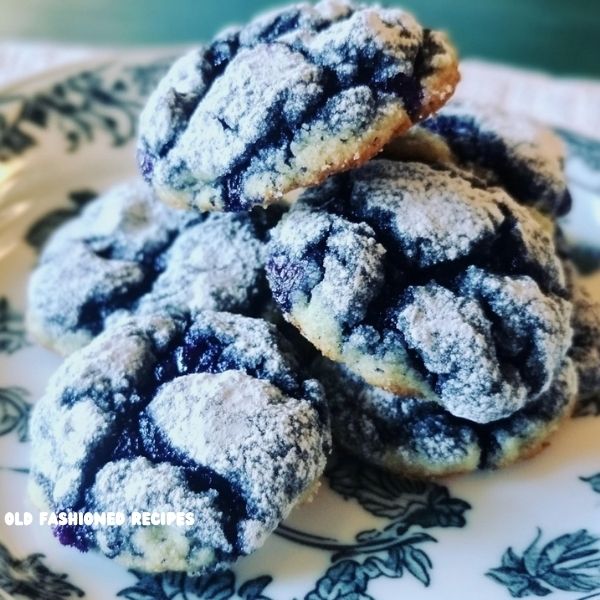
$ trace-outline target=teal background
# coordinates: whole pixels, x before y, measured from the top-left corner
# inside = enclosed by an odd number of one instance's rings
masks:
[[[480,57],[543,69],[551,72],[600,76],[600,0],[405,0],[398,2],[391,0],[386,4],[407,6],[428,26],[447,29],[458,46],[463,57]],[[62,41],[108,44],[159,44],[205,40],[226,24],[245,21],[259,10],[279,4],[269,0],[30,0],[1,0],[0,37],[47,39]]]

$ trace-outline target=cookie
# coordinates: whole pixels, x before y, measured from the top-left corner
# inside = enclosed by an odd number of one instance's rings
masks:
[[[416,396],[437,401],[453,415],[483,423],[509,416],[548,390],[562,363],[571,342],[571,304],[566,299],[564,270],[555,250],[552,235],[531,216],[530,211],[514,202],[503,190],[466,179],[453,172],[422,163],[375,160],[357,170],[332,178],[319,187],[306,192],[276,227],[268,244],[266,270],[273,296],[286,317],[327,357],[344,364],[371,384],[403,396]]]
[[[146,184],[140,181],[132,181],[113,188],[89,204],[80,216],[69,222],[55,233],[43,251],[39,263],[29,282],[27,319],[30,332],[41,343],[65,355],[86,344],[112,322],[132,313],[170,312],[174,313],[190,310],[223,310],[253,315],[260,310],[267,288],[263,271],[264,239],[267,227],[265,214],[215,214],[193,215],[171,209],[158,202]]]
[[[54,532],[60,542],[83,550],[96,549],[129,567],[149,572],[174,570],[198,573],[224,566],[258,548],[298,501],[310,493],[324,468],[330,445],[328,413],[320,384],[300,377],[296,363],[274,326],[265,321],[222,312],[205,311],[191,318],[141,315],[127,319],[118,327],[105,331],[84,348],[69,356],[51,379],[44,396],[36,403],[31,422],[32,451],[30,493],[37,505],[53,511],[108,512],[190,512],[194,522],[186,527],[163,525],[140,527],[127,522],[121,526],[57,527]]]
[[[451,95],[459,78],[455,52],[442,33],[423,28],[403,9],[354,5],[344,0],[326,0],[315,5],[296,4],[262,16],[242,28],[225,30],[208,45],[191,51],[175,63],[150,98],[140,118],[138,154],[139,170],[163,200],[175,206],[205,210],[241,211],[279,201],[286,192],[318,183],[330,174],[355,167],[370,159],[389,141],[440,107]]]
[[[567,270],[573,306],[573,343],[570,354],[577,369],[579,378],[579,398],[577,410],[577,415],[595,414],[600,411],[600,303],[594,299],[586,289],[573,267],[569,265]]]
[[[562,141],[550,129],[525,117],[506,113],[494,108],[463,101],[452,101],[435,114],[392,142],[385,150],[385,156],[405,160],[418,160],[456,166],[470,171],[479,177],[488,185],[500,185],[518,202],[533,207],[550,216],[564,216],[571,208],[571,197],[568,189],[564,170],[565,150]]]
[[[577,394],[577,378],[575,369],[570,359],[565,360],[550,388],[535,401],[507,418],[485,424],[479,424],[453,416],[434,401],[406,396],[398,396],[370,385],[344,366],[322,358],[315,364],[314,371],[324,385],[330,408],[334,444],[365,462],[399,474],[420,477],[440,476],[469,472],[479,469],[496,469],[533,455],[543,448],[550,436],[572,412]]]

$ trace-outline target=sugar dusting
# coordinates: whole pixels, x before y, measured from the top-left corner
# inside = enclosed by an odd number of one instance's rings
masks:
[[[221,567],[257,548],[319,477],[324,468],[330,445],[329,423],[321,387],[315,380],[302,381],[288,347],[274,327],[263,321],[226,313],[204,311],[195,317],[135,316],[104,332],[84,348],[68,357],[52,378],[45,394],[36,404],[31,421],[32,451],[32,483],[52,510],[181,510],[195,512],[195,525],[189,528],[161,527],[144,530],[127,526],[89,531],[81,543],[98,549],[130,567],[150,571],[176,570],[198,572]]]
[[[179,60],[154,92],[141,116],[138,159],[142,173],[167,203],[205,210],[239,211],[280,199],[284,192],[321,180],[323,171],[340,171],[386,140],[422,116],[424,99],[434,96],[444,99],[453,92],[449,81],[442,91],[432,74],[443,71],[455,73],[454,52],[446,41],[421,27],[409,14],[399,9],[356,6],[344,1],[326,0],[316,5],[300,4],[261,16],[241,29],[229,29],[207,46],[193,51]]]
[[[44,343],[66,354],[87,343],[108,324],[134,313],[171,312],[210,309],[249,313],[254,310],[263,292],[263,224],[251,214],[195,216],[168,208],[156,200],[148,186],[140,181],[132,181],[115,187],[94,201],[77,217],[58,230],[43,251],[39,265],[32,275],[28,292],[28,319],[33,333]]]
[[[378,160],[306,193],[273,232],[268,251],[267,274],[275,300],[306,337],[330,358],[343,362],[373,385],[437,398],[447,410],[459,416],[483,423],[505,417],[534,401],[547,390],[562,363],[571,340],[571,305],[565,298],[565,277],[550,231],[499,188],[483,186],[475,179],[465,178],[455,171],[425,164]],[[355,230],[366,239],[357,248]]]
[[[519,411],[504,419],[484,425],[478,425],[452,415],[435,402],[409,396],[399,396],[369,385],[346,367],[321,358],[313,366],[315,374],[323,381],[330,405],[334,443],[367,463],[396,472],[423,477],[446,475],[504,466],[528,455],[532,448],[540,447],[572,409],[577,391],[577,380],[572,362],[568,360],[563,363],[547,392],[528,408]]]

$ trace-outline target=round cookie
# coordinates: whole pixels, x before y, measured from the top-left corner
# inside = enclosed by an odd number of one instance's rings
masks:
[[[166,311],[174,313],[190,310],[224,310],[252,315],[257,314],[267,297],[263,266],[264,240],[267,229],[267,214],[189,214],[171,209],[156,200],[150,188],[143,181],[132,181],[113,188],[89,204],[82,213],[57,231],[44,249],[29,283],[27,320],[30,333],[43,344],[65,355],[86,344],[112,322],[129,314]]]
[[[572,205],[564,171],[565,150],[562,141],[550,129],[525,117],[507,113],[474,103],[459,101],[451,101],[438,112],[391,143],[384,152],[388,157],[404,160],[420,160],[454,166],[473,172],[488,185],[501,185],[517,202],[533,207],[550,216],[561,216],[566,214]]]
[[[141,116],[138,161],[142,173],[163,200],[175,206],[207,210],[241,211],[280,200],[286,192],[318,183],[330,174],[355,167],[375,155],[386,143],[440,107],[450,97],[459,78],[455,52],[442,33],[422,28],[411,15],[400,9],[354,5],[344,0],[325,0],[313,6],[307,3],[289,6],[255,19],[243,28],[225,30],[209,45],[193,50],[176,62],[151,96]]]
[[[265,321],[222,312],[205,311],[191,318],[150,315],[131,317],[117,327],[105,331],[84,348],[69,356],[51,379],[44,396],[36,403],[31,420],[32,444],[30,494],[37,505],[51,511],[106,512],[191,512],[193,522],[184,527],[169,524],[140,527],[127,521],[123,526],[57,527],[54,533],[61,543],[84,550],[96,549],[127,566],[147,572],[178,571],[197,573],[220,568],[258,548],[297,502],[311,493],[324,468],[330,447],[328,412],[319,382],[300,378],[297,365],[274,326]]]
[[[371,384],[404,396],[416,396],[436,401],[454,415],[483,423],[509,416],[546,392],[557,374],[571,342],[571,304],[567,301],[563,268],[555,252],[553,237],[499,187],[487,188],[447,170],[425,164],[375,160],[357,170],[332,178],[319,187],[306,192],[272,232],[265,269],[274,297],[287,319],[326,356],[347,366]]]
[[[473,471],[479,469],[496,469],[533,455],[543,448],[549,437],[572,412],[577,394],[577,376],[571,360],[566,358],[549,390],[525,408],[501,420],[485,424],[478,424],[451,415],[435,402],[407,396],[398,396],[369,385],[346,367],[323,358],[316,363],[314,371],[324,385],[330,408],[334,444],[367,463],[404,475],[421,477],[442,476]]]

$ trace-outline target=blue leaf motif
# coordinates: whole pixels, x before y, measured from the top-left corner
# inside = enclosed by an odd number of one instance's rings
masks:
[[[523,564],[528,574],[533,576],[537,575],[538,563],[541,553],[541,549],[537,546],[542,534],[541,529],[537,528],[537,532],[535,538],[526,549],[523,554]]]
[[[118,592],[117,596],[132,600],[228,600],[237,597],[247,600],[271,600],[261,593],[272,580],[271,576],[262,576],[242,583],[236,595],[236,575],[230,570],[225,570],[196,577],[192,577],[184,573],[178,572],[170,572],[155,574],[149,574],[132,570],[131,573],[138,579],[133,585]]]
[[[12,308],[7,298],[0,296],[0,353],[13,354],[27,345],[25,328],[23,324],[23,316]]]
[[[402,576],[404,572],[404,551],[402,547],[398,546],[390,549],[385,558],[375,557],[369,557],[363,566],[363,571],[372,579],[380,576],[384,576],[390,578],[397,578]]]
[[[593,491],[597,493],[600,493],[600,473],[598,473],[594,475],[586,478],[587,477],[580,477],[581,480],[585,482],[589,483]]]
[[[407,525],[418,525],[422,527],[463,527],[466,521],[464,514],[471,506],[461,499],[451,497],[448,488],[437,483],[403,478],[371,467],[367,467],[347,456],[338,456],[326,471],[331,488],[346,498],[355,498],[366,510],[379,517],[384,517],[401,521]]]
[[[393,578],[402,576],[403,571],[403,567],[401,563],[394,565],[390,565],[390,561],[376,556],[371,556],[365,560],[362,566],[362,570],[369,579],[373,579],[381,576],[385,576]]]
[[[137,579],[134,585],[123,589],[117,593],[117,597],[122,597],[128,600],[170,600],[166,590],[166,575],[152,575],[132,570],[131,572]]]
[[[230,570],[217,572],[200,577],[184,577],[185,582],[184,589],[185,594],[182,598],[189,597],[189,592],[192,592],[196,597],[205,600],[227,600],[233,596],[235,592],[235,575]]]
[[[503,567],[508,569],[512,569],[523,570],[524,568],[523,560],[517,556],[513,549],[509,547],[503,556],[501,562]]]
[[[432,486],[427,498],[427,503],[422,507],[417,508],[409,517],[409,522],[426,528],[433,527],[463,527],[466,522],[464,514],[471,507],[468,503],[460,499],[450,497],[447,487],[436,484],[431,484]]]
[[[280,529],[280,535],[290,540],[333,552],[332,558],[333,564],[317,583],[315,589],[305,596],[305,600],[321,600],[370,598],[367,589],[370,581],[379,577],[398,578],[410,573],[426,587],[430,584],[432,563],[428,555],[418,545],[427,542],[436,542],[435,538],[423,531],[413,531],[417,528],[448,527],[461,527],[465,525],[464,513],[470,508],[469,504],[457,498],[453,498],[446,487],[435,483],[408,479],[392,475],[364,465],[349,457],[338,455],[330,465],[327,472],[330,486],[345,498],[354,498],[368,511],[377,516],[390,519],[389,523],[381,529],[368,530],[357,533],[355,544],[345,544],[331,539],[305,535],[286,527]]]
[[[36,131],[53,128],[65,138],[68,152],[75,152],[83,143],[93,141],[98,133],[103,132],[115,147],[124,145],[135,137],[137,118],[146,97],[162,77],[174,58],[169,57],[151,63],[119,68],[118,76],[105,65],[93,70],[82,71],[31,95],[16,95],[1,97],[0,104],[8,107],[5,113],[0,115],[0,162],[11,160],[29,150],[37,144]]]
[[[371,530],[367,530],[359,532],[356,536],[356,540],[359,542],[368,542],[379,537],[381,533],[378,529],[372,529]]]
[[[535,537],[520,558],[510,547],[504,554],[501,561],[501,566],[490,570],[487,575],[506,586],[513,597],[523,597],[531,595],[544,596],[555,590],[578,592],[591,592],[600,589],[600,549],[596,545],[600,539],[584,529],[559,536],[543,546],[540,545],[541,533],[539,528]]]
[[[84,597],[84,591],[70,583],[68,575],[53,572],[44,564],[44,554],[32,554],[20,559],[14,557],[5,545],[0,544],[0,589],[7,593],[11,597],[28,600],[64,600]]]
[[[404,563],[408,571],[425,586],[429,586],[430,580],[429,569],[433,566],[427,554],[420,549],[412,546],[407,546],[404,552]]]
[[[83,189],[85,190],[75,190],[69,193],[69,202],[67,206],[56,209],[44,215],[30,226],[25,235],[25,240],[28,245],[32,247],[35,251],[39,252],[54,232],[65,223],[79,214],[87,204],[97,196],[97,193],[91,190]]]
[[[272,577],[268,576],[262,576],[255,579],[250,580],[244,583],[238,590],[238,595],[245,600],[264,600],[266,597],[262,595],[263,590],[272,582]]]
[[[550,594],[551,590],[541,585],[537,581],[526,574],[515,569],[504,567],[501,567],[489,570],[487,575],[501,584],[505,585],[512,597],[519,598],[533,595],[536,596],[544,596]]]
[[[599,539],[589,534],[586,530],[580,530],[574,533],[560,536],[545,546],[539,557],[537,567],[537,575],[550,585],[560,590],[588,592],[593,590],[600,586],[600,571],[597,567],[600,561],[596,560],[576,562],[594,556],[600,559],[600,554],[597,549],[591,546]],[[593,571],[588,573],[589,568]]]
[[[360,564],[353,560],[343,560],[328,569],[324,576],[318,580],[315,589],[306,596],[305,600],[373,600],[371,596],[365,593],[369,581],[369,577]]]

